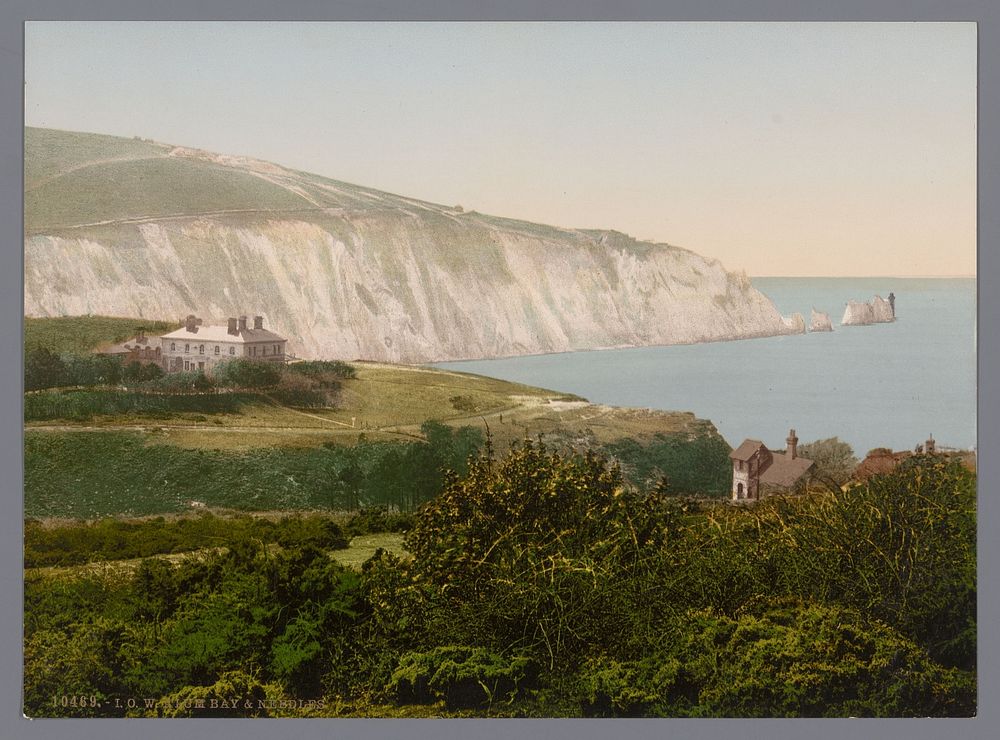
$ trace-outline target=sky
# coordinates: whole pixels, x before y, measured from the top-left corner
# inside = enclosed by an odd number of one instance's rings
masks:
[[[897,276],[968,276],[976,272],[976,26],[971,23],[323,23],[29,22],[25,31],[25,125],[141,137],[223,153],[251,156],[365,186],[485,213],[568,227],[617,229],[638,238],[682,246],[752,275]]]

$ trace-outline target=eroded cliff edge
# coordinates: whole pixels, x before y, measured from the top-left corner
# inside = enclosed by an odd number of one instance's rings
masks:
[[[25,241],[25,312],[29,317],[90,314],[176,318],[193,312],[211,322],[240,314],[264,314],[269,326],[289,337],[291,350],[303,357],[336,357],[412,363],[605,348],[727,340],[797,332],[744,275],[728,272],[716,261],[674,246],[641,242],[617,232],[563,229],[479,214],[392,195],[259,162],[164,146],[135,160],[114,159],[112,179],[104,162],[85,163],[28,184],[29,231]],[[145,192],[133,193],[127,209],[102,205],[121,182],[123,167]],[[82,203],[72,211],[45,205],[77,180],[71,192]],[[245,195],[245,184],[226,192],[227,177],[248,179],[270,190]],[[212,208],[190,207],[201,185],[212,188]],[[183,212],[164,195],[170,187],[186,188]],[[180,180],[173,168],[183,162]]]

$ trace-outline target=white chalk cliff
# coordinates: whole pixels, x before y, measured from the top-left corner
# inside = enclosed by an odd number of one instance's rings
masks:
[[[175,319],[193,312],[210,324],[239,314],[264,315],[267,326],[289,338],[289,349],[300,356],[421,362],[604,348],[714,341],[804,332],[801,314],[785,321],[769,299],[753,287],[746,275],[727,272],[719,262],[674,246],[641,242],[617,232],[557,228],[484,215],[379,192],[245,158],[230,158],[148,142],[138,155],[128,140],[99,137],[116,143],[115,156],[26,174],[25,313],[30,316],[101,315]],[[120,191],[124,180],[143,190],[117,202],[107,194]],[[42,131],[34,139],[64,133]]]

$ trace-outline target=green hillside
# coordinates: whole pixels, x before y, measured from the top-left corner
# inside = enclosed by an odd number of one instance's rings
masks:
[[[25,193],[25,228],[27,233],[101,221],[204,213],[225,210],[270,210],[314,207],[309,201],[289,190],[248,173],[207,162],[192,160],[162,158],[102,163],[84,166],[49,180]],[[156,187],[150,189],[149,182],[156,182]]]
[[[142,328],[150,335],[169,332],[181,326],[180,322],[159,321],[146,319],[96,316],[24,318],[24,343],[26,348],[44,347],[58,353],[86,353],[102,345],[118,343],[135,336],[137,329]]]
[[[88,133],[25,127],[25,188],[30,191],[52,178],[89,164],[119,160],[132,160],[165,157],[169,150],[169,146],[141,139],[133,139]]]

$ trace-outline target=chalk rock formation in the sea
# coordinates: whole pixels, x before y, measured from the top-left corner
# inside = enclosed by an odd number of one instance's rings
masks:
[[[288,351],[303,357],[362,359],[413,363],[593,349],[704,342],[799,333],[804,329],[801,316],[786,322],[770,299],[755,288],[746,275],[727,271],[719,262],[675,246],[639,241],[616,231],[560,228],[481,214],[467,208],[444,206],[354,185],[244,157],[230,157],[143,140],[29,128],[25,132],[25,262],[24,313],[29,316],[101,315],[172,320],[194,313],[211,323],[247,313],[264,316],[266,324],[289,339]]]
[[[841,325],[868,325],[876,323],[893,322],[895,318],[889,301],[877,295],[869,302],[863,302],[849,301],[846,306]]]
[[[829,314],[824,312],[819,312],[812,308],[811,313],[811,319],[809,327],[809,332],[829,332],[833,330],[831,320]]]
[[[782,317],[783,322],[787,330],[787,334],[804,334],[806,331],[806,327],[804,319],[801,313],[797,312],[788,317]]]

